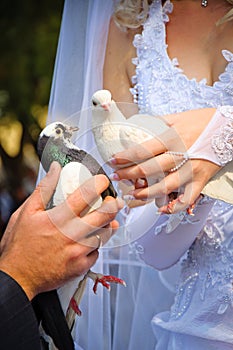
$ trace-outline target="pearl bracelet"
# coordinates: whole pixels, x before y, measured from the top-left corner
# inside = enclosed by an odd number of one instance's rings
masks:
[[[189,159],[188,153],[186,152],[180,152],[172,151],[168,151],[164,153],[167,154],[171,154],[169,155],[179,156],[183,158],[183,160],[177,165],[169,170],[170,174],[172,172],[174,172],[181,168]]]

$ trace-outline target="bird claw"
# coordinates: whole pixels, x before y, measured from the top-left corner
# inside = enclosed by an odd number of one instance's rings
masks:
[[[121,279],[111,275],[105,275],[98,273],[93,272],[89,270],[84,279],[81,281],[77,290],[73,297],[71,298],[69,306],[79,317],[82,313],[78,305],[80,303],[82,296],[83,295],[87,277],[91,278],[94,282],[93,290],[96,295],[97,292],[97,287],[100,282],[105,288],[110,291],[111,285],[110,287],[110,283],[117,283],[126,286],[126,285],[125,281]]]
[[[111,288],[110,283],[116,283],[120,284],[124,286],[126,286],[126,285],[125,281],[121,279],[111,275],[106,275],[96,274],[96,278],[94,279],[95,283],[94,282],[93,290],[96,295],[97,291],[97,287],[100,282],[106,289],[110,291]]]
[[[177,197],[172,193],[170,197],[170,200],[168,204],[163,208],[162,213],[169,214],[174,214],[174,208],[176,204],[180,202],[180,197]],[[194,211],[196,205],[196,201],[192,204],[188,206],[190,207],[186,208],[186,213],[190,216],[195,216]]]
[[[74,297],[72,297],[70,301],[70,305],[69,305],[78,316],[81,316],[82,314],[82,313]]]

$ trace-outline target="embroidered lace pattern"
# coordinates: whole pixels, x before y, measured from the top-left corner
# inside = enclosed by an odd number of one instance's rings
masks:
[[[171,113],[181,112],[186,110],[209,107],[215,107],[231,104],[233,99],[233,53],[227,50],[222,50],[222,54],[227,62],[225,70],[219,77],[217,81],[211,86],[207,85],[205,78],[198,82],[195,78],[189,80],[181,69],[177,58],[172,59],[168,56],[166,40],[166,24],[169,20],[169,15],[173,9],[173,5],[170,0],[167,0],[162,8],[160,0],[155,0],[150,7],[149,17],[144,25],[142,34],[136,34],[133,43],[137,51],[137,57],[132,60],[136,67],[136,75],[132,77],[132,82],[134,86],[131,90],[135,101],[138,105],[141,113],[151,113],[157,115],[163,115]]]
[[[223,244],[224,237],[220,228],[215,224],[213,224],[213,216],[218,216],[221,211],[225,212],[228,210],[232,212],[232,208],[229,204],[226,209],[223,203],[219,202],[215,204],[213,212],[214,214],[210,217],[201,233],[189,250],[187,257],[182,263],[182,271],[179,285],[171,314],[171,319],[179,319],[185,312],[190,304],[197,283],[199,283],[199,295],[201,300],[204,301],[209,288],[213,290],[215,288],[215,295],[217,295],[216,306],[216,310],[218,314],[223,314],[229,306],[233,306],[233,290],[232,286],[233,276],[233,253],[230,247],[232,243],[232,238],[230,239],[228,244]]]
[[[233,107],[231,106],[221,106],[223,107],[219,107],[219,110],[222,115],[228,119],[226,124],[221,126],[220,131],[218,134],[213,136],[212,139],[212,147],[218,158],[221,165],[223,166],[229,162],[233,159]]]

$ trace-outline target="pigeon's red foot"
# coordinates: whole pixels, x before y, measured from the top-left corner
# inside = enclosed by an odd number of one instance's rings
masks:
[[[80,317],[82,313],[79,307],[79,305],[85,289],[86,283],[87,278],[91,278],[94,282],[93,290],[96,295],[98,283],[99,284],[100,283],[109,290],[110,290],[110,283],[117,283],[126,286],[126,283],[121,279],[114,276],[109,275],[105,275],[98,273],[92,272],[90,269],[81,282],[80,282],[78,287],[75,293],[71,299],[69,305],[69,309],[71,309]]]
[[[94,280],[95,284],[94,282],[93,290],[96,295],[97,291],[97,287],[100,282],[105,288],[107,288],[110,292],[111,285],[110,287],[110,283],[115,283],[120,284],[124,286],[126,286],[126,285],[125,281],[121,279],[111,275],[108,275],[96,274],[96,278]]]
[[[82,314],[82,313],[74,297],[72,297],[70,301],[70,305],[69,305],[78,316],[81,316]]]

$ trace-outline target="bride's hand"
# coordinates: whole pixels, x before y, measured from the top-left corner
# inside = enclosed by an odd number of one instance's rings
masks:
[[[196,201],[205,185],[216,173],[221,167],[209,161],[200,159],[190,160],[180,167],[179,166],[183,159],[178,152],[184,153],[193,145],[208,123],[215,112],[215,109],[200,109],[166,116],[164,118],[171,127],[158,138],[147,141],[141,144],[114,155],[114,157],[111,161],[112,166],[117,168],[123,166],[130,161],[132,165],[121,169],[116,170],[112,176],[113,180],[129,179],[135,183],[135,189],[129,193],[136,199],[145,200],[155,198],[157,204],[162,212],[177,212],[189,207]],[[178,198],[172,201],[170,194],[178,191]],[[177,154],[163,153],[167,151],[174,152]],[[173,202],[168,205],[168,201]],[[146,179],[143,181],[138,179]]]

